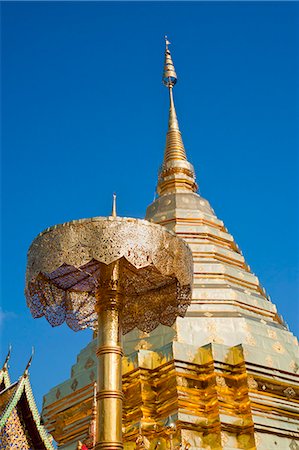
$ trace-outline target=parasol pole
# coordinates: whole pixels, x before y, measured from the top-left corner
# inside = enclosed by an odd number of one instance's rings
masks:
[[[122,434],[122,405],[123,401],[122,384],[122,357],[123,353],[121,341],[122,330],[121,325],[122,294],[119,287],[120,271],[120,267],[119,260],[107,267],[105,276],[100,288],[98,288],[96,295],[97,302],[96,309],[98,316],[98,346],[96,352],[98,360],[97,397],[97,424],[96,443],[95,450],[121,450],[123,447]]]

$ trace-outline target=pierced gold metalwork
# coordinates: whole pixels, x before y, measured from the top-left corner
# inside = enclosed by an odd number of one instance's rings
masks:
[[[183,241],[162,227],[142,220],[121,218],[112,216],[108,218],[97,218],[75,221],[52,227],[42,233],[33,241],[28,254],[26,293],[27,303],[34,317],[45,316],[51,325],[55,326],[65,322],[74,330],[97,326],[98,347],[96,353],[98,360],[97,403],[97,429],[95,450],[121,450],[123,446],[122,437],[122,404],[123,400],[121,363],[122,353],[121,336],[136,327],[145,332],[153,330],[159,323],[171,326],[178,315],[183,317],[191,300],[191,287],[193,272],[191,251]],[[78,382],[75,378],[71,388],[76,391]]]

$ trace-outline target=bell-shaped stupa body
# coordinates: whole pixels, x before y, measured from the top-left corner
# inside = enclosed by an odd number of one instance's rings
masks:
[[[175,425],[172,448],[184,448],[218,450],[246,449],[271,450],[299,450],[299,427],[298,412],[299,390],[299,352],[298,341],[288,329],[257,278],[251,271],[234,239],[212,209],[208,201],[198,194],[194,170],[187,157],[174,105],[173,92],[177,77],[167,42],[163,78],[163,82],[169,90],[170,107],[164,159],[158,178],[157,199],[147,208],[146,219],[164,226],[178,235],[188,243],[193,254],[194,270],[193,298],[185,318],[178,318],[172,328],[160,326],[150,334],[134,330],[123,338],[126,357],[123,362],[123,384],[125,403],[123,420],[125,448],[136,448],[135,441],[143,434],[150,449],[163,450],[171,447],[167,430],[168,416]],[[86,439],[91,411],[93,384],[96,374],[94,356],[95,340],[79,353],[70,379],[50,391],[45,397],[43,415],[48,428],[61,443],[60,448],[72,450],[77,439]]]

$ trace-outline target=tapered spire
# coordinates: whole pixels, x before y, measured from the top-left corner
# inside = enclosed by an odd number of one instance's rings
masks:
[[[165,41],[166,45],[165,54],[164,68],[162,80],[164,85],[169,89],[169,110],[168,129],[166,139],[166,143],[163,163],[158,182],[157,191],[159,195],[172,192],[183,192],[188,191],[194,192],[198,189],[195,180],[195,176],[193,167],[187,160],[186,154],[179,126],[174,103],[173,92],[173,88],[177,82],[177,77],[169,48],[170,43],[165,35]]]
[[[116,206],[116,193],[113,193],[112,209],[111,216],[113,217],[117,217]]]

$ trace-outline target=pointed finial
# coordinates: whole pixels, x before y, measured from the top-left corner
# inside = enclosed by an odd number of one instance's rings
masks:
[[[11,354],[11,350],[12,348],[10,343],[9,346],[8,352],[3,365],[3,369],[8,369],[8,363],[10,359]]]
[[[179,131],[179,126],[176,114],[172,90],[177,81],[177,77],[171,55],[168,46],[170,42],[165,35],[165,46],[166,44],[165,55],[164,68],[162,80],[164,85],[169,88],[169,96],[170,104],[169,113],[168,130],[175,130]],[[183,142],[181,142],[181,146],[184,151]]]
[[[169,88],[171,88],[175,85],[177,81],[177,77],[172,59],[171,54],[168,47],[170,43],[170,42],[167,38],[167,36],[165,36],[165,46],[166,44],[165,52],[164,69],[162,78],[163,84]]]
[[[32,350],[31,355],[26,366],[26,367],[24,371],[24,375],[22,376],[27,376],[28,374],[29,369],[31,365],[34,354],[34,347],[32,347]]]
[[[112,211],[111,214],[112,217],[117,217],[116,208],[116,193],[113,193]]]
[[[173,88],[177,81],[177,77],[169,48],[170,41],[165,35],[165,53],[164,68],[162,80],[164,85],[169,89],[169,108],[168,129],[167,133],[163,164],[159,176],[157,191],[159,196],[167,193],[176,192],[196,192],[197,186],[193,167],[187,160],[186,154],[180,130],[175,108],[173,94]]]
[[[168,40],[167,35],[164,36],[165,40],[166,50],[168,50],[168,45],[172,43]]]

